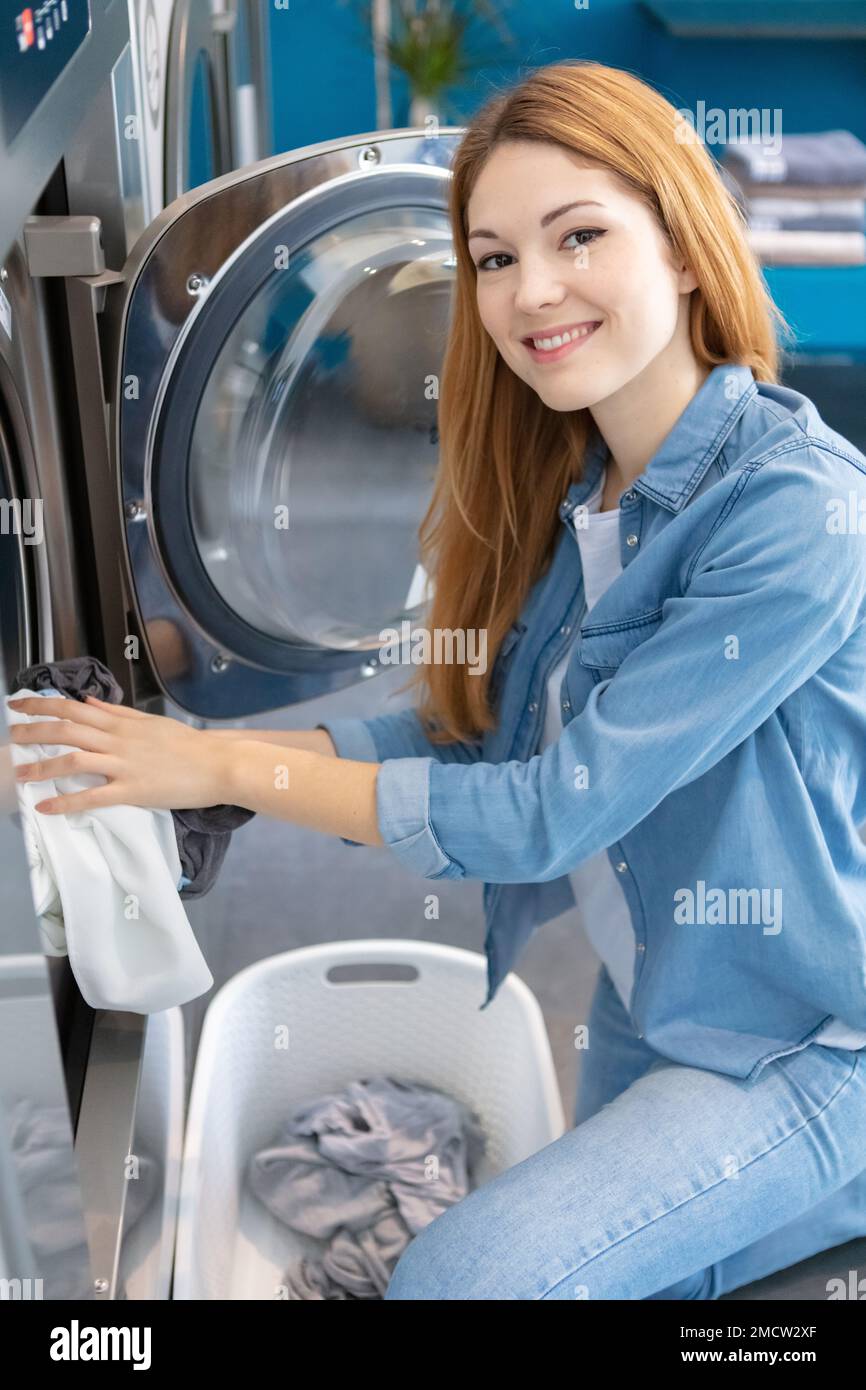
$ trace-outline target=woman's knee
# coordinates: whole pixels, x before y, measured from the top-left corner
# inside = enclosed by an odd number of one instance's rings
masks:
[[[448,1235],[436,1230],[443,1218],[439,1217],[415,1236],[399,1258],[391,1277],[385,1295],[386,1299],[433,1301],[473,1298],[473,1293],[468,1290],[462,1272],[466,1267],[466,1256],[469,1252],[454,1243]]]

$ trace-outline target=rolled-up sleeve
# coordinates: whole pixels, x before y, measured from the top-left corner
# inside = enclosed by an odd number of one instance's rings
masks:
[[[337,756],[349,760],[374,762],[379,760],[375,743],[367,727],[367,721],[359,718],[340,717],[318,723],[314,728],[326,730],[335,746]]]
[[[863,620],[866,588],[866,538],[858,533],[834,534],[828,528],[828,504],[854,486],[866,504],[866,482],[850,465],[824,466],[812,445],[803,445],[776,467],[754,464],[732,480],[723,504],[684,574],[681,593],[664,598],[657,630],[627,653],[613,676],[599,680],[557,741],[526,761],[449,766],[432,760],[398,759],[382,765],[377,780],[378,817],[382,837],[406,868],[425,877],[475,878],[490,882],[541,882],[569,873],[588,857],[620,840],[672,792],[699,778],[755,731],[781,703],[828,661]]]
[[[345,759],[385,763],[390,759],[400,758],[418,763],[427,760],[468,763],[480,760],[482,743],[453,741],[445,744],[434,744],[425,734],[416,708],[407,708],[368,719],[341,717],[319,722],[315,727],[323,729],[330,735],[338,756]],[[395,811],[387,817],[393,834],[398,834],[400,823],[395,800]],[[340,837],[344,844],[355,846],[362,843]],[[410,794],[410,804],[415,805],[414,797]],[[424,775],[418,770],[416,779]]]

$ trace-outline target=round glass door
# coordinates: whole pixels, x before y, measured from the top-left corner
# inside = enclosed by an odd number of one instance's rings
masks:
[[[226,717],[305,699],[374,674],[385,631],[418,616],[426,597],[417,530],[431,498],[438,462],[437,403],[453,293],[454,263],[448,202],[453,134],[429,141],[394,131],[377,140],[276,159],[258,172],[244,171],[184,202],[150,248],[128,293],[118,374],[117,437],[129,572],[151,663],[166,693],[191,712]]]
[[[450,231],[445,213],[401,208],[362,213],[312,240],[281,266],[282,249],[274,247],[275,269],[238,317],[214,360],[195,418],[188,461],[189,505],[196,547],[210,580],[226,605],[252,627],[275,638],[318,647],[376,647],[382,630],[410,614],[407,602],[417,561],[418,525],[429,500],[436,464],[436,388],[448,323],[452,276]]]

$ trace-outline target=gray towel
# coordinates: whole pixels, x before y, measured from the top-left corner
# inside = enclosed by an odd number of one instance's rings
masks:
[[[381,1299],[398,1259],[415,1234],[468,1193],[486,1139],[476,1114],[460,1101],[421,1083],[377,1077],[350,1083],[342,1092],[328,1094],[296,1110],[273,1145],[256,1153],[249,1162],[247,1177],[252,1190],[274,1215],[296,1231],[328,1243],[320,1261],[305,1256],[285,1274],[289,1299]]]
[[[206,893],[214,884],[228,848],[232,832],[251,819],[255,812],[234,805],[220,804],[212,807],[171,811],[183,877],[186,881],[180,891],[182,898],[197,897]],[[19,689],[39,690],[51,687],[68,697],[83,701],[88,694],[115,704],[123,703],[124,691],[109,669],[99,660],[88,654],[55,662],[39,663],[18,672],[12,684],[12,693]]]
[[[857,185],[866,180],[866,147],[851,131],[842,129],[811,134],[783,135],[779,153],[758,142],[733,140],[725,146],[724,163],[741,181],[777,187],[788,185]]]

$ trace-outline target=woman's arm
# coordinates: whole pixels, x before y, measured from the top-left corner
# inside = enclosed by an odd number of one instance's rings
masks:
[[[350,760],[380,762],[399,757],[433,757],[442,762],[472,763],[481,759],[482,741],[467,742],[455,740],[445,744],[435,744],[428,738],[415,707],[410,707],[366,719],[358,717],[336,717],[320,722],[313,730],[265,731],[253,729],[229,729],[209,730],[220,738],[264,742],[293,747]]]
[[[264,742],[238,741],[230,745],[226,771],[225,800],[266,815],[351,840],[355,844],[384,845],[377,820],[376,785],[380,764],[326,756],[304,749],[290,749],[276,753],[273,744]]]
[[[351,838],[353,843],[383,845],[377,823],[376,782],[380,764],[342,759],[299,748],[277,747],[265,741],[220,737],[209,731],[192,728],[179,720],[89,698],[83,703],[71,698],[38,696],[7,699],[7,709],[11,712],[10,741],[17,745],[40,744],[52,751],[51,757],[27,755],[23,746],[15,773],[21,781],[48,782],[59,778],[56,795],[34,805],[43,814],[64,814],[121,804],[170,810],[231,803],[329,833]],[[80,789],[79,774],[101,776],[104,782]],[[79,785],[67,791],[65,778],[72,777]],[[69,749],[54,756],[54,746]]]
[[[207,731],[220,738],[228,740],[261,742],[310,751],[326,756],[335,757],[339,755],[330,736],[322,727],[310,730],[269,730],[245,729],[219,729]]]

